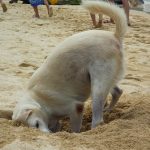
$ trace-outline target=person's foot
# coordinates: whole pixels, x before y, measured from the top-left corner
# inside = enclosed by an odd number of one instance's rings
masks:
[[[53,16],[53,10],[51,6],[49,9],[48,15],[50,16],[48,17],[51,17]]]
[[[4,2],[3,4],[1,4],[3,11],[4,12],[8,11],[7,10],[7,8]]]
[[[39,20],[40,16],[35,14],[35,15],[32,16],[32,18],[38,18]]]
[[[110,19],[110,21],[113,25],[115,23],[113,19]]]
[[[100,27],[102,27],[102,22],[103,24],[102,20],[99,20],[98,24],[97,25],[98,29]]]
[[[128,26],[131,26],[130,22],[128,22]]]
[[[94,28],[98,27],[97,26],[97,25],[94,21],[93,24]]]
[[[104,20],[103,23],[113,23],[114,25],[114,21],[111,19],[109,20]]]
[[[102,20],[99,20],[99,22],[97,24],[96,21],[93,21],[93,24],[94,28],[98,28],[102,27],[102,22],[103,24]]]
[[[94,25],[95,28],[99,28],[102,27],[102,20],[98,20],[100,21],[98,23]]]
[[[9,2],[10,4],[15,3],[19,2],[17,1],[19,0],[10,0]]]

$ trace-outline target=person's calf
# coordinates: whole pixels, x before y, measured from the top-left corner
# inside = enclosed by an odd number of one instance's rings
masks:
[[[34,11],[35,15],[34,13],[33,18],[40,18],[37,6],[33,6]]]
[[[51,17],[53,16],[53,10],[51,6],[49,9],[48,15],[50,16],[48,17]]]
[[[5,3],[2,3],[1,5],[4,13],[5,12],[7,11],[7,7],[6,7]]]

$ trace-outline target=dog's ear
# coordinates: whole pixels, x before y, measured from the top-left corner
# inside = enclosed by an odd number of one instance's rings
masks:
[[[28,117],[32,114],[32,110],[30,109],[25,109],[25,110],[22,115],[21,117],[23,117],[23,120],[26,121]]]
[[[32,109],[25,109],[23,110],[17,114],[17,116],[13,119],[16,120],[25,122],[27,119],[32,113]]]

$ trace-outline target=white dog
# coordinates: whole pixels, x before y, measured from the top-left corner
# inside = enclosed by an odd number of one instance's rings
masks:
[[[35,127],[46,132],[57,130],[60,118],[66,116],[70,117],[71,128],[73,132],[79,132],[81,127],[84,103],[91,93],[92,100],[92,129],[103,122],[103,111],[106,98],[110,91],[112,94],[113,98],[109,108],[111,110],[121,95],[121,90],[117,86],[118,81],[122,79],[124,70],[124,56],[122,46],[122,42],[127,26],[126,16],[122,10],[116,6],[108,3],[102,2],[87,1],[82,5],[92,13],[102,13],[111,17],[116,22],[116,29],[115,33],[106,31],[96,30],[87,31],[76,34],[68,38],[56,47],[43,64],[33,75],[30,81],[23,101],[20,101],[17,105],[13,113],[13,120],[18,120],[29,125],[31,127]]]

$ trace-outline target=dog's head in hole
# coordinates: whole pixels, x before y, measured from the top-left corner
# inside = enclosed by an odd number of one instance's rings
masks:
[[[59,122],[55,119],[49,118],[47,113],[43,110],[42,110],[40,106],[31,105],[27,104],[28,105],[23,105],[24,108],[21,107],[23,106],[16,106],[12,116],[12,120],[18,121],[21,122],[26,125],[30,127],[36,128],[44,132],[54,132],[58,131],[59,126]]]

